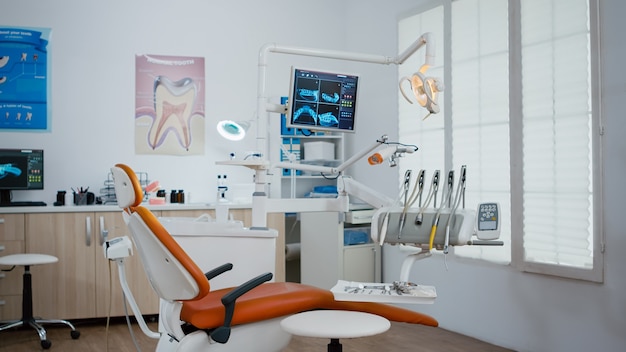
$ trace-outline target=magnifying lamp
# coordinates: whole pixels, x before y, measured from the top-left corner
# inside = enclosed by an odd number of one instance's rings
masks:
[[[251,124],[249,121],[241,121],[223,120],[218,122],[216,127],[219,134],[223,137],[229,140],[234,141],[240,141],[245,137],[246,133],[249,128]]]

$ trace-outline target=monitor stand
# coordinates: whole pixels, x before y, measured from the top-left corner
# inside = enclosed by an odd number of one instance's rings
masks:
[[[0,204],[3,205],[7,205],[11,203],[11,190],[3,189],[1,190],[0,191]]]

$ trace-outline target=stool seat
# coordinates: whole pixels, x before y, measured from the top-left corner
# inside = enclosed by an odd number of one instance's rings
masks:
[[[331,342],[328,346],[328,352],[342,351],[342,347],[338,340],[342,338],[353,338],[370,336],[382,333],[388,330],[392,324],[385,318],[374,314],[356,311],[328,310],[315,310],[300,313],[289,316],[281,321],[281,327],[286,331],[295,335],[309,337],[330,338]]]
[[[47,333],[41,324],[63,324],[67,326],[71,329],[70,336],[74,339],[79,339],[80,333],[69,321],[58,319],[48,319],[36,318],[33,316],[32,295],[32,275],[30,271],[30,266],[48,264],[54,263],[58,262],[58,258],[52,255],[33,253],[25,253],[21,254],[13,254],[0,257],[0,266],[11,266],[11,269],[3,269],[3,271],[11,271],[17,266],[24,266],[23,280],[22,307],[22,318],[20,319],[0,322],[0,331],[27,326],[29,326],[36,330],[39,336],[41,345],[43,349],[49,349],[52,343],[47,339]]]
[[[58,258],[54,256],[45,254],[27,253],[25,254],[13,254],[1,257],[0,258],[0,265],[11,266],[25,266],[47,264],[54,263],[58,262]]]

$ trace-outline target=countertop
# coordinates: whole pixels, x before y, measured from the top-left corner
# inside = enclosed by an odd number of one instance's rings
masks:
[[[29,206],[7,207],[0,207],[0,214],[31,213],[57,213],[80,212],[109,212],[122,211],[117,205],[84,205],[78,206],[74,205],[58,206],[49,205],[45,206]],[[197,203],[183,204],[169,203],[162,205],[152,205],[146,203],[142,204],[147,208],[154,211],[168,210],[210,210],[215,209],[217,205],[222,205],[226,206],[230,209],[250,209],[252,204],[242,203]]]

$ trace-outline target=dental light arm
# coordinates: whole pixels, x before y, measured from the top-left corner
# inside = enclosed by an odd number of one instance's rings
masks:
[[[284,113],[287,110],[285,106],[273,104],[269,104],[267,100],[266,83],[267,62],[269,53],[273,53],[323,58],[388,65],[392,64],[399,65],[403,63],[416,52],[421,48],[425,46],[425,61],[424,65],[428,67],[434,64],[435,50],[434,39],[431,33],[424,33],[418,38],[402,53],[394,57],[379,55],[320,49],[312,48],[279,45],[275,43],[270,43],[266,44],[260,49],[258,62],[257,101],[258,122],[257,127],[257,149],[267,153],[267,122],[270,112]]]
[[[283,199],[264,199],[264,203],[259,206],[264,206],[263,212],[281,212],[332,211],[345,212],[349,211],[349,202],[348,195],[352,195],[360,199],[376,208],[386,206],[391,206],[395,201],[389,197],[366,186],[348,177],[342,176],[338,176],[337,181],[338,198],[329,198],[313,199],[309,198]],[[372,153],[375,149],[384,144],[387,143],[388,137],[384,134],[382,137],[364,149],[347,160],[337,167],[329,167],[295,163],[284,162],[273,164],[272,167],[284,168],[291,169],[316,172],[320,172],[328,175],[339,174],[359,160]],[[253,214],[255,210],[255,207],[253,202]],[[401,148],[407,148],[403,146]]]
[[[336,167],[330,167],[315,165],[292,163],[278,162],[280,163],[273,164],[273,167],[306,171],[317,172],[330,175],[339,174],[359,160],[370,153],[381,145],[387,142],[388,138],[385,134],[381,138],[371,145],[348,159],[338,166]]]
[[[257,150],[262,153],[260,159],[244,163],[229,163],[233,165],[239,165],[248,167],[255,170],[255,190],[253,194],[252,209],[252,228],[267,228],[267,212],[272,211],[279,211],[284,207],[269,199],[266,190],[270,166],[267,160],[268,150],[268,121],[270,112],[281,113],[286,113],[286,106],[269,103],[266,89],[268,58],[270,53],[306,56],[387,65],[393,64],[398,65],[403,63],[422,47],[426,46],[425,62],[423,67],[428,67],[434,63],[435,49],[432,34],[426,33],[417,38],[407,49],[395,57],[360,53],[278,45],[274,43],[268,43],[260,48],[258,60],[257,98]],[[306,166],[300,164],[297,170],[334,174],[340,173],[359,159],[370,153],[381,144],[378,140],[375,145],[352,157],[336,168],[328,168],[310,165]],[[331,204],[326,201],[307,199],[313,207],[326,207],[326,211],[348,208],[347,197],[341,195],[338,200]],[[294,169],[295,163],[277,163],[271,167],[277,167]],[[217,164],[227,164],[219,162]]]

